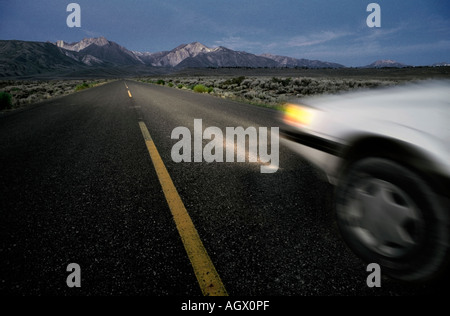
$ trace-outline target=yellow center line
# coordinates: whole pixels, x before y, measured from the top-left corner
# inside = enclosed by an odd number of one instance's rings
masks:
[[[132,97],[130,90],[128,90],[128,94],[131,99]]]
[[[214,266],[204,246],[192,221],[179,195],[167,170],[144,122],[140,121],[139,125],[146,143],[147,148],[153,163],[165,196],[175,222],[177,228],[191,263],[198,282],[204,296],[226,296],[228,295],[219,275]]]

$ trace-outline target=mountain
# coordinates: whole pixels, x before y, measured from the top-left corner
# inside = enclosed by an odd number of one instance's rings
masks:
[[[142,61],[153,66],[160,67],[193,68],[218,67],[277,67],[277,64],[271,60],[248,53],[244,52],[239,52],[228,49],[224,47],[210,48],[198,42],[194,42],[189,44],[182,44],[170,51],[154,53],[140,53],[134,52]]]
[[[168,66],[173,67],[178,65],[186,59],[189,58],[194,58],[200,54],[205,54],[209,53],[213,50],[209,48],[198,42],[194,42],[189,44],[183,44],[168,52],[162,52],[159,56],[152,54],[155,59],[152,65],[157,66],[161,66],[166,67]]]
[[[79,52],[93,44],[97,45],[98,46],[104,46],[110,44],[110,43],[107,39],[103,37],[98,37],[100,38],[86,38],[82,40],[79,42],[71,43],[67,43],[61,40],[56,42],[56,46],[67,50]]]
[[[361,68],[404,68],[409,66],[393,60],[378,60],[373,63]]]
[[[297,67],[316,68],[345,68],[345,66],[340,64],[320,61],[319,60],[297,59],[291,57],[283,56],[268,54],[259,55],[273,60],[277,62],[280,67],[293,68]]]
[[[67,43],[63,41],[57,41],[56,44],[57,47],[65,49],[66,51],[77,52],[78,54],[65,53],[66,55],[84,63],[88,65],[108,63],[115,65],[134,65],[143,64],[145,63],[132,52],[116,43],[108,40],[103,37],[98,38],[88,38],[76,43]]]
[[[206,50],[197,54],[197,55],[186,58],[181,62],[177,64],[177,68],[196,68],[213,67],[217,68],[222,67],[242,67],[255,68],[274,67],[278,67],[278,63],[268,58],[244,52],[236,51],[223,47],[217,47],[217,48]]]
[[[6,77],[29,76],[62,71],[72,71],[78,69],[82,69],[85,65],[81,62],[66,55],[64,49],[58,47],[51,43],[33,42],[10,40],[0,40],[0,77]]]
[[[151,53],[149,52],[139,52],[133,51],[132,53],[140,60],[145,64],[148,65],[153,65],[163,56],[169,52],[164,51],[164,52]]]

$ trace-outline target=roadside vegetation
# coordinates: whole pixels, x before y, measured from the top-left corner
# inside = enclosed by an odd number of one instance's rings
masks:
[[[191,90],[198,93],[210,93],[214,92],[214,88],[211,86],[207,86],[203,84],[187,84],[187,85],[182,83],[181,84],[179,80],[176,81],[169,79],[166,81],[162,79],[157,79],[157,80],[149,78],[143,79],[145,78],[137,79],[142,82],[154,84],[171,87],[172,88],[174,87],[178,89]]]
[[[202,84],[199,84],[194,86],[193,91],[199,93],[210,93],[214,91],[215,90],[211,87],[208,87]]]
[[[0,81],[0,111],[17,109],[35,103],[55,97],[67,95],[73,93],[97,86],[108,82],[108,80],[61,80],[39,81],[22,81],[9,80],[5,81]]]
[[[12,107],[12,98],[11,94],[10,94],[6,92],[0,92],[0,111],[2,110],[11,109]]]
[[[271,108],[281,109],[284,103],[292,99],[324,94],[332,94],[359,89],[364,89],[395,85],[405,81],[396,80],[374,79],[332,78],[295,77],[239,76],[227,78],[219,77],[187,76],[189,77],[144,78],[136,79],[142,82],[150,83],[167,86],[173,88],[185,90],[191,90],[198,93],[207,93],[222,98],[234,100]]]
[[[75,91],[79,91],[91,88],[96,86],[97,84],[98,86],[98,82],[95,82],[89,83],[85,81],[83,83],[76,86]]]

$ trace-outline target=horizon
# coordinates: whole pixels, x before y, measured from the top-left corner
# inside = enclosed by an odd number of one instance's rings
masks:
[[[448,19],[450,4],[444,1],[434,0],[389,1],[383,0],[375,1],[381,6],[381,27],[370,28],[365,22],[369,14],[365,9],[371,1],[359,2],[348,0],[333,4],[320,0],[314,2],[289,0],[275,1],[264,0],[230,1],[216,0],[213,5],[208,0],[193,0],[188,3],[177,0],[168,2],[136,0],[132,1],[78,0],[81,8],[81,27],[69,28],[66,24],[66,19],[69,14],[66,10],[67,2],[44,0],[37,3],[30,0],[15,2],[0,0],[0,27],[2,40],[18,40],[56,43],[59,39],[69,43],[76,43],[85,38],[105,38],[135,52],[153,52],[169,51],[183,44],[198,42],[210,48],[222,46],[237,51],[244,51],[256,55],[269,54],[300,59],[318,60],[341,64],[347,67],[362,67],[379,60],[393,60],[409,66],[426,66],[450,61],[450,23]]]

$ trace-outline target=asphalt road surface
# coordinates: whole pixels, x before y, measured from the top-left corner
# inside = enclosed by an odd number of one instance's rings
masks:
[[[279,125],[276,113],[272,110],[221,99],[212,96],[131,81],[117,81],[64,97],[53,99],[19,112],[0,116],[0,288],[2,293],[26,295],[155,295],[200,296],[204,293],[197,274],[203,263],[195,251],[190,258],[187,248],[192,236],[182,237],[169,202],[175,196],[183,202],[186,212],[183,216],[191,220],[206,253],[229,296],[366,295],[438,295],[444,293],[437,285],[407,285],[383,276],[381,288],[368,288],[366,281],[368,275],[367,266],[350,252],[340,238],[334,222],[331,203],[332,187],[321,180],[317,171],[281,144],[279,155],[279,170],[275,173],[265,174],[260,172],[261,164],[252,162],[174,163],[170,152],[177,141],[170,138],[175,127],[186,127],[193,132],[195,119],[203,119],[203,128],[214,126],[225,132],[226,127],[275,127]],[[168,194],[154,161],[149,152],[151,143],[156,149],[176,191]],[[69,288],[66,282],[69,273],[66,266],[76,262],[81,268],[81,288]],[[145,128],[151,136],[150,140],[145,138]],[[200,268],[192,268],[198,258]]]

